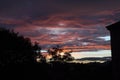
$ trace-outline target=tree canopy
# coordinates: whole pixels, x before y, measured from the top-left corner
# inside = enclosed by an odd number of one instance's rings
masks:
[[[13,30],[9,30],[2,28],[0,28],[0,65],[3,65],[13,63],[20,63],[29,62],[33,62],[34,60],[33,56],[34,58],[33,50],[34,50],[31,42],[29,38],[24,38],[26,37],[20,36],[17,32],[16,34]]]

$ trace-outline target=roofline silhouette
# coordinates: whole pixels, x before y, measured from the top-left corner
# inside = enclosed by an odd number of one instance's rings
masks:
[[[117,22],[110,25],[106,26],[107,29],[111,31],[111,30],[116,29],[116,30],[120,29],[120,27],[117,26],[120,25],[120,21]],[[115,26],[117,27],[112,27]]]

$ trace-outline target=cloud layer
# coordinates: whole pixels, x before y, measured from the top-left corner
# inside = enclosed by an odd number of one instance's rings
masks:
[[[102,1],[90,0],[22,0],[18,1],[14,0],[1,0],[0,3],[0,27],[6,27],[4,28],[14,29],[15,31],[20,33],[20,35],[24,35],[26,37],[30,37],[33,43],[36,41],[44,48],[48,48],[54,45],[59,45],[65,48],[74,48],[74,51],[79,51],[104,50],[109,50],[110,48],[110,42],[108,38],[109,37],[109,33],[105,27],[106,26],[111,24],[119,20],[120,18],[120,4],[119,6],[120,1],[118,0],[100,0]]]

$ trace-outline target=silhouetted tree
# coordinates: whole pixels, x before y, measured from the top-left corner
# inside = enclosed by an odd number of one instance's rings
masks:
[[[40,47],[38,42],[35,42],[33,46],[34,53],[35,52],[37,53],[35,54],[41,53],[41,47]]]
[[[40,47],[38,42],[35,42],[33,46],[34,56],[35,59],[39,58],[43,59],[43,56],[41,54],[41,47]]]
[[[29,38],[24,38],[23,36],[19,36],[17,32],[16,34],[12,29],[12,31],[2,28],[0,28],[0,65],[3,65],[13,63],[21,63],[34,62],[33,53],[33,47]]]
[[[73,51],[64,52],[63,48],[62,50],[57,44],[57,47],[55,47],[48,49],[48,53],[51,55],[52,55],[52,60],[57,61],[66,61],[64,60],[68,61],[69,59],[69,61],[74,59],[74,57],[72,57],[70,53]],[[61,55],[61,53],[62,53],[62,54]]]

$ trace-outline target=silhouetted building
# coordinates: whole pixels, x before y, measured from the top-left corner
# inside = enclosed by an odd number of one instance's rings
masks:
[[[113,80],[120,80],[120,22],[117,22],[117,23],[110,25],[106,27],[110,32],[111,38],[111,43],[112,55],[113,69]]]

